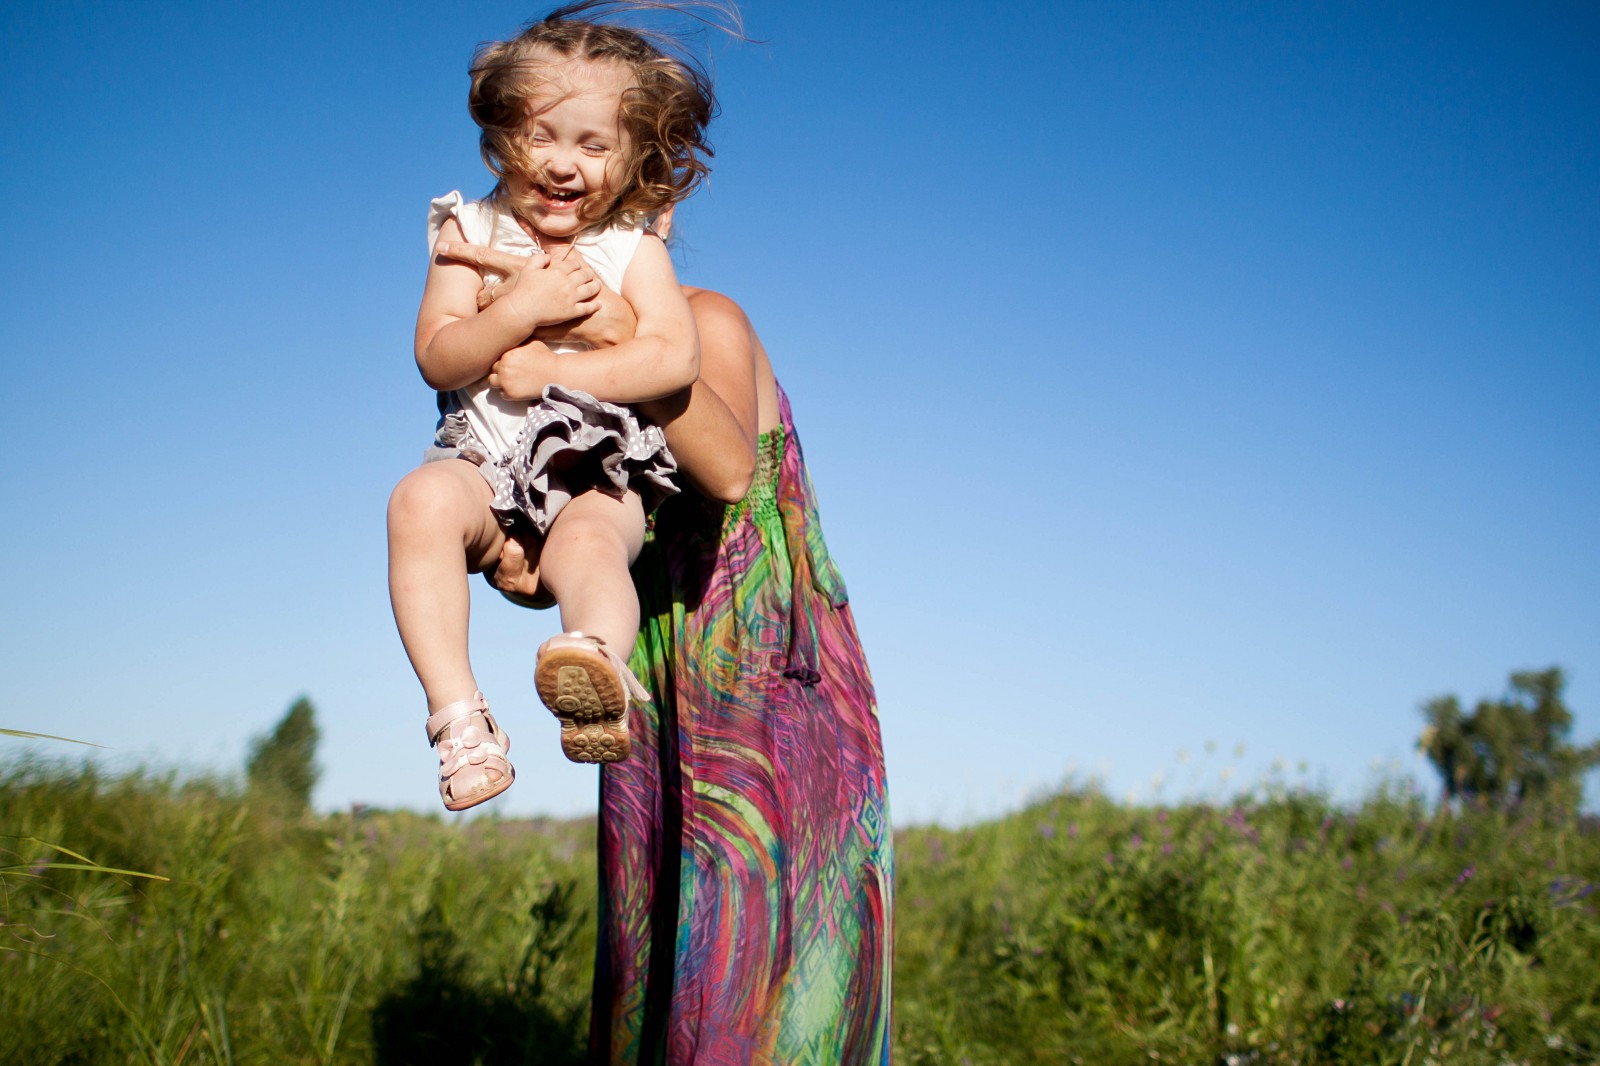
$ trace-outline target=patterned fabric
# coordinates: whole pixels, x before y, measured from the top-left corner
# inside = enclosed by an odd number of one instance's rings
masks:
[[[662,505],[635,571],[644,620],[631,665],[655,696],[634,718],[632,757],[602,770],[600,816],[601,903],[592,1038],[595,1062],[709,1066],[888,1063],[892,913],[892,848],[881,741],[872,685],[839,573],[828,555],[786,397],[780,393],[781,426],[762,436],[756,482],[742,504],[724,508],[689,490]]]

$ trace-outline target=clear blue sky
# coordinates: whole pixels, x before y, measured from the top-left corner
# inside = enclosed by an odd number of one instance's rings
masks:
[[[1282,758],[1290,777],[1356,796],[1385,764],[1433,783],[1413,750],[1425,697],[1499,695],[1510,669],[1564,665],[1580,740],[1600,735],[1600,17],[1594,4],[751,3],[747,28],[767,44],[715,47],[723,107],[712,185],[682,212],[681,277],[731,293],[752,312],[789,391],[878,683],[896,816],[904,822],[992,815],[1068,778],[1100,776],[1113,796],[1213,793],[1251,782]],[[409,355],[430,196],[488,189],[463,103],[469,54],[542,8],[357,1],[343,4],[88,3],[10,4],[0,18],[1,177],[11,248],[0,273],[11,457],[0,469],[0,723],[106,743],[115,762],[229,770],[298,693],[313,697],[325,731],[319,804],[436,805],[420,695],[394,634],[384,590],[383,502],[430,437],[434,407]],[[573,814],[593,809],[594,770],[566,765],[530,684],[532,650],[556,623],[481,596],[473,625],[478,675],[514,738],[520,780],[500,810]]]

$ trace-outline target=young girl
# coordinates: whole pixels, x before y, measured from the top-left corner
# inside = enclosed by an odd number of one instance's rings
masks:
[[[540,647],[535,683],[542,699],[561,721],[563,751],[574,761],[609,762],[627,757],[629,695],[644,696],[623,660],[638,634],[639,608],[628,569],[643,544],[645,511],[669,491],[673,465],[658,428],[641,424],[623,404],[656,399],[686,389],[698,376],[699,348],[694,322],[662,242],[642,220],[692,191],[705,172],[705,128],[715,108],[708,82],[697,69],[665,54],[637,31],[576,16],[602,5],[587,1],[560,9],[513,39],[481,48],[473,61],[469,104],[485,162],[498,180],[487,200],[466,204],[457,193],[432,202],[429,243],[466,241],[527,254],[531,263],[510,282],[438,256],[431,263],[417,324],[416,358],[425,381],[439,391],[442,420],[426,463],[399,482],[389,506],[390,590],[399,633],[428,700],[428,739],[440,749],[440,795],[449,810],[463,810],[501,793],[513,782],[506,741],[475,682],[468,659],[468,574],[494,566],[509,528],[524,526],[542,535],[540,589],[559,604],[564,633]],[[637,317],[636,336],[615,346],[578,355],[557,339],[573,321],[595,312],[601,281],[622,293]],[[479,293],[487,285],[496,297],[479,311]]]

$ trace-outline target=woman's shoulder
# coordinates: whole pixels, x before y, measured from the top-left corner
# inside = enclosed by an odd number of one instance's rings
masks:
[[[738,303],[724,294],[713,290],[691,286],[682,286],[685,297],[695,312],[697,321],[705,318],[720,324],[734,325],[748,330],[750,324],[749,317]]]

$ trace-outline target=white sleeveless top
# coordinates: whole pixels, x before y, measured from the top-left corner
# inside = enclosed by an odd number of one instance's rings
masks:
[[[519,435],[533,401],[509,401],[481,379],[462,388],[440,394],[440,415],[461,412],[476,437],[495,459],[507,453]],[[517,255],[530,256],[540,248],[508,213],[497,211],[483,201],[466,202],[458,190],[431,201],[428,222],[428,244],[430,260],[444,220],[455,217],[467,241]],[[640,223],[632,226],[611,226],[579,236],[573,243],[600,279],[611,289],[621,292],[623,276],[646,230]],[[576,344],[552,347],[561,354],[585,350],[586,345]],[[485,284],[501,280],[500,274],[484,271]]]

